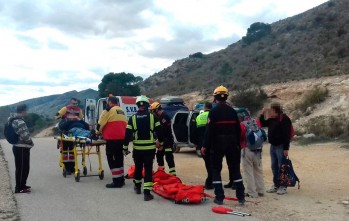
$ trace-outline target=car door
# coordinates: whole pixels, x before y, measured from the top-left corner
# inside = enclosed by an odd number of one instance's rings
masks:
[[[199,137],[198,135],[196,122],[196,118],[199,114],[199,111],[190,111],[187,122],[187,125],[189,130],[188,135],[188,142],[189,146],[193,147],[198,145],[198,141]]]
[[[188,144],[189,140],[189,136],[188,119],[190,112],[188,111],[177,111],[174,115],[171,121],[171,128],[175,144]]]
[[[85,99],[84,117],[84,120],[88,125],[89,123],[90,129],[96,129],[97,120],[96,105],[96,100],[94,99]]]

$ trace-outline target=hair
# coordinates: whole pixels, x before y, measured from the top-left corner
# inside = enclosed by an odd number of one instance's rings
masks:
[[[118,100],[115,96],[112,96],[108,97],[108,102],[111,102],[113,104],[118,104]]]
[[[78,99],[76,98],[71,98],[70,101],[74,101],[78,102]]]
[[[212,109],[212,103],[210,102],[205,102],[204,108],[205,107],[207,109]]]
[[[25,104],[22,104],[18,105],[16,111],[18,112],[16,113],[20,113],[23,112],[27,110],[27,105]]]
[[[276,102],[272,103],[271,102],[270,108],[272,109],[278,114],[282,113],[282,108],[280,103]]]

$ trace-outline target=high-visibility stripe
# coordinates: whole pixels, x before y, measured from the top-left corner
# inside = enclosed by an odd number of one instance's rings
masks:
[[[172,148],[165,148],[165,152],[172,152]]]
[[[235,180],[232,182],[242,182],[244,180],[241,179],[237,179],[239,180]]]
[[[155,145],[145,146],[135,146],[135,144],[133,148],[136,150],[149,150],[156,149],[156,146]]]
[[[138,140],[138,133],[136,121],[136,115],[133,115],[132,118],[133,129],[135,132],[134,137],[135,135],[135,139],[133,140]]]
[[[176,175],[176,171],[174,166],[173,168],[169,168],[169,173],[173,175]]]
[[[74,155],[70,154],[64,154],[62,158],[62,162],[74,162]]]
[[[144,189],[148,190],[152,190],[153,182],[145,182],[143,186]]]
[[[154,115],[152,114],[150,114],[150,139],[148,140],[138,140],[138,132],[136,119],[136,115],[133,115],[132,117],[133,131],[134,129],[135,134],[134,135],[134,139],[133,143],[134,145],[134,149],[152,149],[157,148],[155,147],[154,130]],[[160,123],[158,121],[159,125],[160,127]],[[131,129],[132,129],[132,128],[128,127]],[[137,147],[138,145],[138,148]],[[143,147],[140,147],[141,146]]]
[[[214,181],[211,183],[216,184],[221,184],[223,182],[221,181]]]
[[[131,125],[127,125],[127,129],[131,129],[132,130],[133,129]]]
[[[124,175],[124,168],[122,167],[120,168],[115,168],[111,169],[112,177],[113,178],[123,177]]]
[[[236,121],[220,121],[216,122],[216,124],[235,124],[238,122]]]

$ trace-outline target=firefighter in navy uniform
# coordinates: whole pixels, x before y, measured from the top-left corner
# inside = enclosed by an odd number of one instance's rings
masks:
[[[169,168],[169,173],[173,175],[176,175],[175,163],[174,160],[173,151],[173,147],[174,141],[171,128],[171,118],[167,115],[158,102],[154,102],[150,107],[151,112],[155,114],[159,119],[161,126],[164,138],[164,144],[162,149],[160,149],[156,152],[156,156],[158,165],[158,170],[163,170],[164,168],[164,155]]]
[[[143,188],[144,190],[144,201],[148,201],[153,199],[153,196],[150,192],[152,189],[153,184],[152,179],[153,161],[157,146],[160,150],[162,147],[163,137],[161,127],[159,122],[156,116],[149,112],[149,101],[147,97],[143,96],[139,96],[136,100],[136,104],[138,107],[137,113],[130,117],[128,122],[124,144],[124,154],[126,155],[129,153],[128,148],[129,141],[133,141],[133,157],[135,164],[134,187],[136,194],[141,194],[142,174],[143,166],[145,171]],[[158,140],[155,140],[155,133],[156,133]]]
[[[206,129],[203,147],[203,151],[204,155],[208,150],[210,155],[214,190],[215,188],[215,197],[214,202],[217,204],[222,205],[225,197],[221,178],[221,174],[223,157],[225,156],[228,166],[231,170],[231,174],[234,182],[236,185],[236,196],[240,205],[243,205],[245,201],[244,188],[243,182],[240,170],[240,160],[241,156],[240,141],[240,136],[241,132],[239,120],[236,111],[226,103],[228,96],[228,89],[223,86],[219,86],[214,91],[213,95],[217,105],[209,111],[207,129]]]

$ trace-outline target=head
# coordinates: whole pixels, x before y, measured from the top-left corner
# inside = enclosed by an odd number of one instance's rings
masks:
[[[213,95],[216,101],[221,102],[225,102],[227,100],[229,93],[228,89],[222,85],[218,87],[214,90]]]
[[[204,109],[204,110],[208,110],[212,109],[212,103],[210,102],[205,102]]]
[[[27,112],[27,105],[25,104],[21,104],[17,106],[16,111],[19,116],[26,116]]]
[[[78,99],[76,98],[71,98],[70,101],[70,105],[73,107],[77,107],[78,105]]]
[[[162,107],[159,102],[155,102],[151,104],[150,107],[150,111],[155,114],[157,115],[161,114],[162,110]]]
[[[139,111],[143,111],[148,110],[149,106],[149,99],[145,96],[138,96],[136,100],[136,104],[139,110]]]
[[[107,103],[108,101],[108,106],[114,106],[118,104],[118,99],[114,96],[110,96],[109,98],[108,96]]]
[[[282,112],[282,108],[280,103],[276,102],[275,102],[270,105],[270,109],[268,115],[269,113],[269,117],[274,118],[280,116],[280,115]]]

